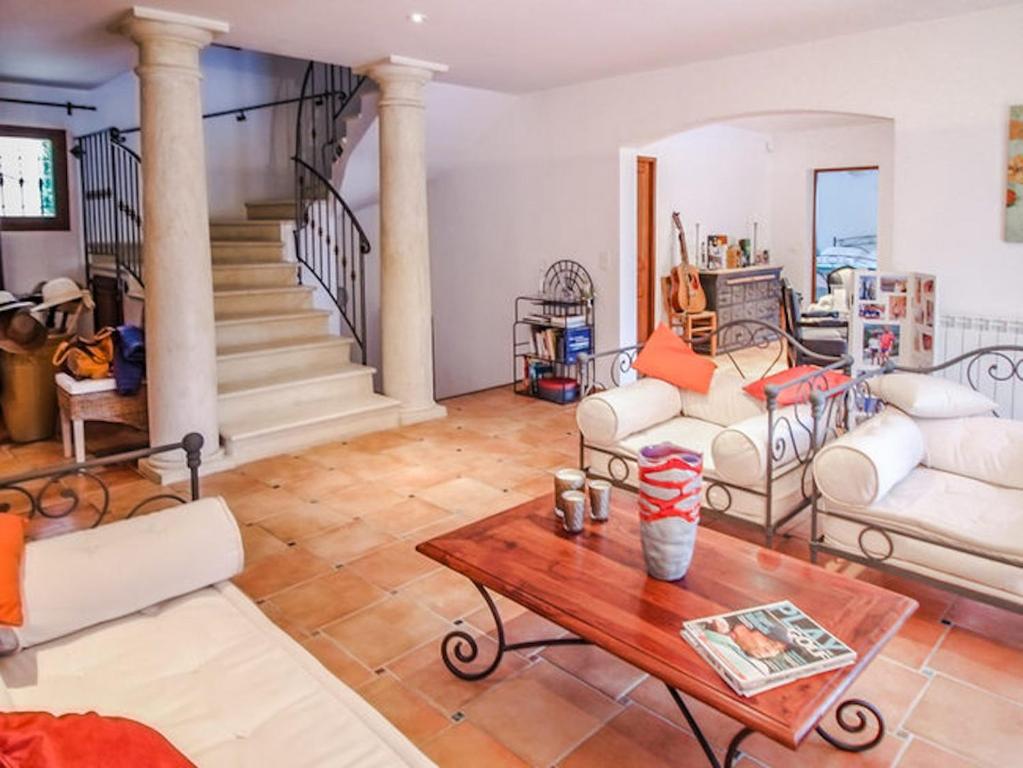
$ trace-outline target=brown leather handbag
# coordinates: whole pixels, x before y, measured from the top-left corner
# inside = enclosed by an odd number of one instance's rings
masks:
[[[97,332],[91,340],[76,335],[60,343],[55,352],[52,362],[55,367],[65,371],[76,379],[96,379],[107,378],[112,375],[111,368],[114,356],[114,327],[105,327]]]

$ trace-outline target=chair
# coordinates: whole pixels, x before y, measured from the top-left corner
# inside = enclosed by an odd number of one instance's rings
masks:
[[[698,342],[702,352],[714,357],[717,353],[717,313],[711,309],[700,312],[681,312],[675,309],[671,300],[671,281],[669,277],[661,277],[661,293],[669,326],[679,332],[684,341],[691,344],[694,337],[707,340]]]
[[[782,308],[787,330],[799,343],[816,354],[836,358],[846,354],[848,346],[847,337],[848,321],[837,319],[836,313],[809,313],[804,320],[801,310],[801,295],[792,286],[786,278],[782,278]],[[790,345],[788,353],[790,365],[800,365],[819,361],[812,360],[800,349]]]

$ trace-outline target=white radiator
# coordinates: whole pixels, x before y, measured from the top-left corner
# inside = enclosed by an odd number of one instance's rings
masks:
[[[935,361],[946,361],[979,348],[1004,345],[1013,345],[1023,347],[1023,320],[1010,320],[970,316],[952,315],[939,317],[938,352]],[[1000,404],[999,413],[1003,417],[1023,420],[1023,352],[1007,353],[1008,359],[992,355],[983,357],[973,368],[973,376],[979,390]],[[964,362],[943,370],[940,374],[967,385],[968,365]]]

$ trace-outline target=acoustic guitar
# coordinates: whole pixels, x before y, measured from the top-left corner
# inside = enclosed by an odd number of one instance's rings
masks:
[[[695,313],[706,311],[707,306],[707,298],[700,282],[699,270],[690,264],[682,222],[678,212],[673,212],[672,219],[678,232],[682,263],[672,270],[672,285],[675,289],[673,301],[678,312]]]

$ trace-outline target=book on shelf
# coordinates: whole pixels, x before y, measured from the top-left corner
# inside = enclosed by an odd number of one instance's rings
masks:
[[[699,654],[738,694],[748,697],[802,678],[850,665],[856,660],[856,652],[819,625],[790,601],[783,601],[685,622],[680,634]]]
[[[521,319],[525,322],[536,325],[543,325],[561,328],[573,328],[587,325],[586,316],[582,314],[559,315],[528,314]]]

